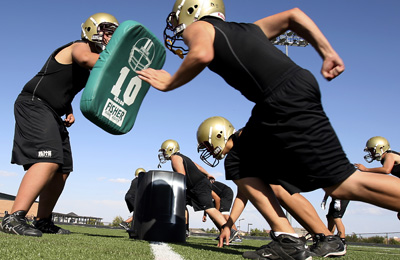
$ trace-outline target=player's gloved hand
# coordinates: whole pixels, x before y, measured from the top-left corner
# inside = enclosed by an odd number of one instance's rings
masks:
[[[321,207],[324,211],[326,207],[326,200],[322,200]]]
[[[340,211],[341,209],[341,201],[339,200],[335,200],[334,204],[334,208],[336,211]]]

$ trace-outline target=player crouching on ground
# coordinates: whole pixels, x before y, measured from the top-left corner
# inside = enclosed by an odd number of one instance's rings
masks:
[[[368,153],[363,158],[369,163],[373,162],[374,160],[379,161],[382,165],[382,167],[368,168],[361,164],[356,163],[355,165],[360,171],[367,172],[371,172],[383,174],[391,174],[395,176],[400,178],[400,153],[395,151],[391,150],[389,142],[386,138],[380,136],[376,136],[369,139],[366,144],[364,151]],[[397,216],[400,221],[400,211]]]
[[[186,156],[180,153],[180,149],[179,144],[174,140],[170,139],[163,142],[159,151],[159,156],[160,165],[168,160],[171,161],[171,166],[174,172],[185,174],[187,191],[186,190],[187,201],[190,201],[190,206],[192,206],[195,211],[205,211],[212,219],[217,228],[220,230],[226,222],[224,217],[219,210],[216,209],[212,200],[212,185],[210,181],[216,179],[206,171],[206,170]],[[232,230],[232,234],[229,240],[231,242],[236,237],[238,233],[236,230]]]

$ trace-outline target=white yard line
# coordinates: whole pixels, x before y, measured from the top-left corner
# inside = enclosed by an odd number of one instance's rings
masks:
[[[184,260],[184,258],[179,255],[180,254],[175,253],[169,245],[165,243],[161,242],[157,242],[151,241],[150,244],[151,249],[153,253],[154,257],[155,260]]]

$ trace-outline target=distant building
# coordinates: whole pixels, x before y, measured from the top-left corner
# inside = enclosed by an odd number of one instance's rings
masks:
[[[58,223],[75,224],[94,225],[98,225],[102,222],[102,218],[95,217],[89,216],[80,216],[72,212],[67,214],[53,212],[52,217],[53,218],[53,222]]]
[[[52,217],[53,222],[57,223],[74,224],[79,224],[98,225],[102,222],[102,218],[95,217],[89,216],[80,216],[72,212],[67,214],[53,212]],[[10,212],[13,204],[15,200],[15,196],[3,193],[0,193],[0,217],[4,217],[6,211]],[[32,221],[35,216],[36,216],[38,208],[38,201],[35,201],[32,206],[29,210],[26,216],[28,220]]]
[[[0,193],[0,217],[4,217],[5,211],[10,212],[15,199],[15,196],[3,193]],[[38,208],[38,201],[35,201],[32,206],[29,210],[26,216],[28,220],[32,221],[35,216],[36,216]]]

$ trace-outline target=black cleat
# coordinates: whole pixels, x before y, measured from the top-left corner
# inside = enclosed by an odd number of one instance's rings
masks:
[[[340,238],[342,242],[343,243],[346,250],[347,252],[347,244],[345,238]]]
[[[129,229],[129,223],[128,223],[124,221],[125,222],[122,222],[118,225],[120,226],[126,230],[127,232]]]
[[[268,244],[261,247],[255,251],[248,251],[243,253],[242,257],[249,259],[253,259],[264,260],[269,259],[298,260],[311,260],[312,258],[311,253],[308,251],[306,241],[303,239],[294,237],[286,234],[282,234],[277,237],[274,236],[273,232],[271,232],[271,238],[274,240]]]
[[[52,219],[51,215],[49,218],[45,218],[38,220],[35,218],[33,222],[33,226],[39,230],[43,233],[54,234],[69,234],[71,233],[69,230],[63,229],[55,225],[53,221],[50,219]]]
[[[310,246],[310,251],[316,255],[314,256],[325,257],[333,257],[344,256],[346,253],[346,247],[340,237],[333,235],[326,236],[323,234],[316,234],[313,238],[313,245]]]
[[[1,229],[4,233],[14,234],[18,235],[31,236],[41,237],[42,236],[42,232],[29,224],[28,223],[26,217],[27,212],[25,211],[17,211],[11,214],[5,213],[5,215],[0,225]]]
[[[238,231],[234,229],[231,229],[231,233],[229,241],[230,244],[239,234]]]

